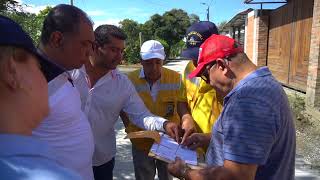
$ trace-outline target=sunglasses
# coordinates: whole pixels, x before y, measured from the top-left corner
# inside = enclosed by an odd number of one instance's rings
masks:
[[[212,67],[216,64],[216,61],[214,61],[206,65],[200,76],[202,80],[203,80],[207,83],[211,82],[210,81],[209,76],[209,72]]]
[[[206,65],[200,76],[202,80],[203,80],[207,83],[210,83],[209,74],[210,69],[218,62],[216,61],[212,61],[212,62]],[[231,59],[230,57],[226,57],[222,59],[227,63],[227,62],[232,60]]]

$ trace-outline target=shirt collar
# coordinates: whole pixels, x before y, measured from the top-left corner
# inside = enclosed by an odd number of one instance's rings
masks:
[[[264,67],[259,68],[251,73],[246,77],[239,82],[236,87],[233,88],[227,95],[224,99],[224,102],[227,102],[232,95],[248,82],[252,80],[253,79],[258,78],[256,77],[270,76],[272,75],[269,69],[266,66]]]
[[[139,78],[141,79],[145,79],[145,76],[143,66],[140,71]],[[161,78],[157,80],[154,84],[159,84],[161,80]],[[161,77],[162,77],[162,76],[161,75]]]
[[[113,69],[115,70],[112,70],[108,73],[104,75],[107,76],[109,74],[111,74],[113,76],[119,75],[120,73],[121,72],[117,69]],[[81,68],[79,68],[80,72],[86,75],[87,75],[85,65],[84,66],[83,64]]]
[[[48,145],[44,142],[31,136],[27,136],[12,134],[0,134],[0,142],[1,146],[0,151],[0,156],[11,156],[24,155],[28,155],[43,156],[48,158],[50,157],[55,160],[56,160],[52,154],[54,153],[49,149]]]
[[[144,79],[145,77],[143,66],[140,71],[139,77],[140,79]]]
[[[88,74],[86,72],[85,65],[82,65],[81,69],[80,67],[79,70],[80,72],[86,74]]]

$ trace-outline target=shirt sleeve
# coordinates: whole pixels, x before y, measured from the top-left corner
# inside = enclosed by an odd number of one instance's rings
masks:
[[[237,100],[232,102],[226,108],[223,120],[223,125],[222,130],[224,137],[223,149],[224,153],[224,159],[242,163],[255,164],[261,165],[265,164],[270,153],[272,146],[275,141],[276,137],[276,124],[277,118],[272,106],[260,100],[252,98],[238,98]]]
[[[186,69],[183,74],[181,76],[180,86],[179,90],[178,101],[182,102],[186,102],[189,100],[187,100],[186,85],[186,80],[185,73]]]
[[[125,103],[123,110],[125,112],[126,112],[130,120],[136,125],[144,129],[148,130],[152,130],[165,131],[163,127],[163,123],[168,120],[161,117],[153,115],[146,107],[144,103],[136,91],[132,83],[127,79],[128,86],[129,96]]]

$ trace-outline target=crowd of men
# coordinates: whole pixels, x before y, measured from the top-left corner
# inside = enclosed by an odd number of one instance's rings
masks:
[[[60,4],[51,9],[44,21],[39,46],[35,47],[29,35],[14,21],[4,16],[0,16],[0,111],[2,116],[0,122],[0,173],[2,179],[59,179],[112,180],[116,151],[115,124],[120,116],[128,133],[143,130],[153,130],[165,133],[184,146],[194,150],[205,156],[207,167],[200,169],[191,169],[183,160],[176,158],[175,162],[168,163],[148,157],[148,153],[153,143],[151,139],[140,139],[132,140],[132,155],[136,180],[154,180],[157,171],[159,180],[169,180],[174,176],[183,179],[237,179],[241,180],[266,179],[294,179],[295,141],[295,129],[286,94],[267,67],[258,67],[250,61],[240,45],[232,38],[220,35],[214,23],[206,21],[196,22],[189,27],[186,33],[186,48],[181,55],[190,61],[181,75],[162,66],[166,56],[163,45],[159,41],[148,40],[142,44],[140,51],[142,68],[125,75],[118,71],[117,67],[122,60],[127,36],[120,28],[112,25],[102,25],[93,30],[93,23],[84,11],[71,5]]]

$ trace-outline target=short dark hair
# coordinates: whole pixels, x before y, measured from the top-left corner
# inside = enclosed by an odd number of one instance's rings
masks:
[[[121,40],[126,40],[127,38],[127,36],[124,31],[120,28],[116,26],[112,25],[101,25],[95,29],[94,33],[96,42],[99,46],[103,46],[105,44],[110,43],[110,40],[111,36]]]
[[[62,33],[72,33],[76,32],[79,28],[78,28],[81,21],[85,21],[86,22],[92,26],[93,24],[92,22],[86,13],[77,7],[65,4],[62,4],[55,6],[48,14],[45,19],[43,25],[40,39],[42,44],[47,44],[49,41],[50,37],[53,32],[58,31]]]

